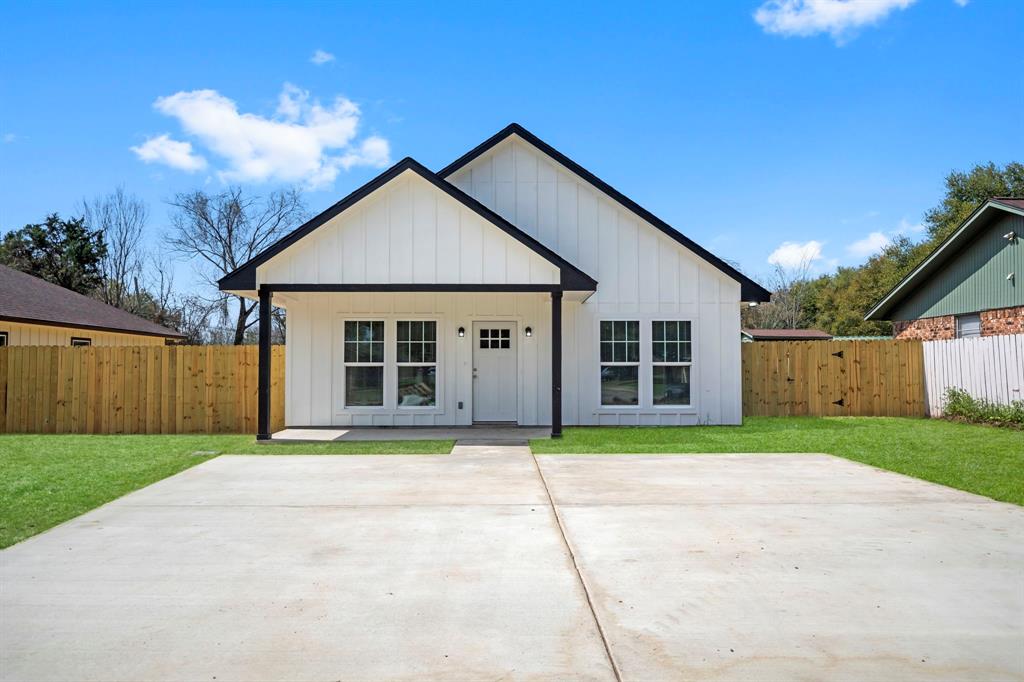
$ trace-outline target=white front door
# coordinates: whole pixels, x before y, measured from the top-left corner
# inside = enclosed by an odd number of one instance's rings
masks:
[[[473,422],[517,422],[517,343],[516,324],[512,322],[475,322],[473,328]]]

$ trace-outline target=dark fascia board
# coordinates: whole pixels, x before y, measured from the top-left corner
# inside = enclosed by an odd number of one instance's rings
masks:
[[[72,323],[42,319],[7,316],[0,316],[0,321],[6,321],[16,323],[42,325],[73,329],[81,329],[131,335],[154,337],[169,339],[185,339],[184,335],[174,332],[164,333],[140,331],[106,326]]]
[[[981,229],[985,227],[1002,212],[1024,216],[1024,210],[1017,207],[994,200],[988,200],[976,208],[963,222],[887,293],[879,301],[865,316],[864,320],[886,320],[889,313],[921,284],[936,268],[958,253],[961,248]]]
[[[424,292],[464,292],[515,293],[550,293],[563,291],[562,285],[536,284],[462,284],[444,283],[436,284],[414,283],[341,284],[298,283],[278,284],[270,284],[260,285],[260,290],[275,293],[332,293],[363,292],[382,293],[393,292],[397,293]]]
[[[741,297],[742,301],[765,302],[770,301],[770,293],[763,287],[696,243],[640,205],[517,123],[512,123],[438,172],[439,176],[446,179],[456,172],[512,135],[522,138],[637,215],[741,284]]]
[[[406,171],[412,171],[480,216],[525,245],[560,269],[560,285],[564,290],[594,291],[597,287],[597,281],[481,203],[431,171],[409,156],[402,160],[309,221],[265,249],[249,261],[218,281],[219,290],[256,290],[256,268],[260,265],[281,252]]]

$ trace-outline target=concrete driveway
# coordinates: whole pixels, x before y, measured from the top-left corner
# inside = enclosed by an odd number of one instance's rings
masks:
[[[132,494],[0,553],[0,677],[9,680],[380,680],[426,679],[979,680],[1024,679],[1024,509],[826,456],[532,456],[526,447],[461,447],[451,456],[230,456],[218,458]]]

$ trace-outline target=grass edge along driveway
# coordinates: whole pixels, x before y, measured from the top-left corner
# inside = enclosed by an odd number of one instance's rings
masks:
[[[724,453],[825,453],[1018,505],[1024,505],[1024,431],[1020,430],[931,419],[876,417],[747,417],[742,426],[637,427],[588,427],[566,428],[562,440],[535,440],[530,443],[535,454]]]
[[[0,548],[9,546],[122,496],[222,454],[444,454],[451,451],[454,441],[398,441],[260,445],[249,435],[16,435],[0,435]]]

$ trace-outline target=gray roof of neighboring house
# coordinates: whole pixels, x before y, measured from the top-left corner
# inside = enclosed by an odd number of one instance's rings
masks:
[[[983,203],[976,209],[941,243],[929,254],[870,310],[865,317],[866,320],[886,320],[906,302],[911,300],[916,292],[923,289],[930,280],[941,277],[951,264],[955,264],[954,259],[976,242],[975,237],[979,236],[997,220],[1001,220],[1009,216],[1024,217],[1024,198],[995,197]],[[985,260],[969,266],[975,268],[984,267]],[[919,317],[933,316],[927,313]]]
[[[743,334],[755,340],[761,341],[774,340],[829,340],[833,338],[830,334],[824,331],[815,329],[763,329],[745,328],[741,330]]]
[[[182,334],[122,310],[6,266],[0,265],[0,320],[96,330],[171,338],[184,338]]]

